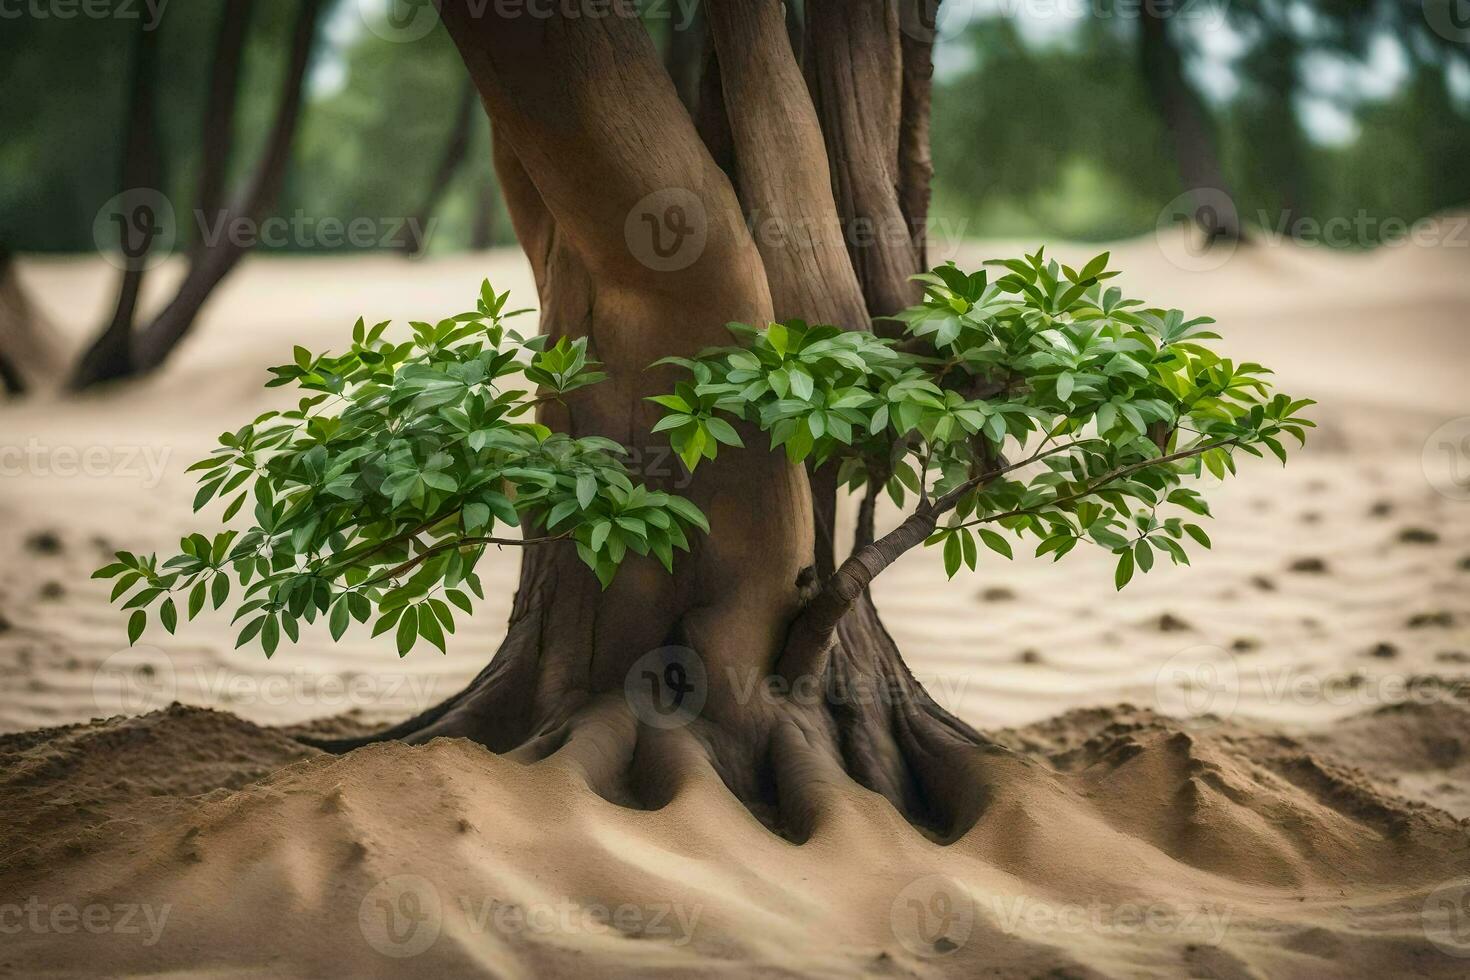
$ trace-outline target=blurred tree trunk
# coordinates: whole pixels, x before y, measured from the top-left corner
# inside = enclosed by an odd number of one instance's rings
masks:
[[[13,395],[32,393],[54,383],[62,366],[62,357],[58,342],[50,325],[30,301],[19,281],[12,256],[6,247],[0,246],[0,390]]]
[[[203,127],[200,180],[197,201],[197,213],[214,220],[223,208],[232,152],[240,80],[253,0],[226,0],[214,48],[210,86]],[[205,248],[202,234],[191,239],[190,264],[197,261]]]
[[[467,76],[464,82],[462,93],[439,161],[431,177],[427,193],[416,214],[406,225],[408,239],[404,244],[404,252],[411,257],[419,255],[426,246],[425,238],[434,214],[447,194],[456,176],[467,158],[478,99],[474,84]]]
[[[70,383],[78,388],[127,376],[133,372],[132,343],[133,324],[160,217],[153,214],[148,203],[124,196],[119,225],[119,251],[123,269],[112,319],[81,357]],[[156,116],[157,60],[158,31],[143,28],[141,24],[134,37],[121,177],[122,193],[158,188],[162,178]]]
[[[1209,115],[1203,101],[1185,73],[1182,55],[1168,23],[1177,13],[1177,5],[1147,1],[1139,6],[1140,66],[1149,95],[1170,137],[1183,185],[1195,198],[1193,220],[1212,241],[1234,241],[1243,238],[1238,210],[1223,172]]]
[[[477,182],[474,216],[471,228],[470,247],[472,251],[483,251],[492,247],[495,241],[498,193],[494,183],[488,179]]]
[[[188,272],[172,299],[149,324],[135,330],[136,285],[131,300],[119,303],[120,312],[126,309],[126,318],[118,317],[84,356],[71,382],[77,390],[108,380],[133,376],[157,369],[192,327],[199,313],[216,288],[236,266],[280,193],[303,106],[305,82],[324,0],[301,0],[293,27],[278,103],[262,154],[235,203],[210,214],[200,212],[203,240],[192,258]],[[211,84],[211,106],[222,89],[237,89],[238,67],[217,57]],[[244,16],[244,10],[227,8],[220,42],[243,46],[246,34],[241,24],[230,22],[228,18]],[[205,143],[215,142],[214,154],[219,151],[220,120],[211,118],[205,124]],[[247,238],[233,233],[242,224],[251,233]],[[228,164],[216,160],[216,174],[223,174]],[[128,299],[129,282],[124,281],[123,298]]]

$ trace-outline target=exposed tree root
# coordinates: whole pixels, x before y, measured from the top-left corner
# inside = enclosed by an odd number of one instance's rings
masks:
[[[1010,754],[938,705],[907,667],[866,595],[840,624],[824,679],[787,689],[752,684],[710,699],[725,706],[691,719],[685,727],[663,730],[640,720],[620,689],[596,691],[572,686],[548,701],[532,695],[550,662],[567,662],[566,650],[548,653],[548,624],[533,590],[522,589],[506,640],[493,660],[465,689],[417,716],[371,736],[336,739],[301,737],[304,743],[335,753],[393,739],[418,744],[440,737],[468,738],[525,765],[559,765],[577,772],[594,792],[617,805],[655,809],[667,803],[694,771],[713,769],[733,795],[772,830],[798,842],[810,836],[820,819],[851,792],[850,780],[889,801],[905,819],[934,840],[956,840],[982,815],[987,798],[984,758],[989,753]],[[712,672],[708,683],[721,684],[732,679]]]

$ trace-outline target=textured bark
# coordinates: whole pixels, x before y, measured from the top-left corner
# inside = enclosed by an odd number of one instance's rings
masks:
[[[893,0],[807,0],[805,73],[824,133],[834,193],[844,224],[847,244],[871,317],[885,316],[908,305],[914,293],[910,277],[922,270],[897,193],[901,182],[899,152],[903,107],[903,57],[898,6]]]
[[[526,550],[507,638],[493,660],[466,690],[415,719],[369,738],[313,742],[339,752],[381,738],[471,737],[528,764],[560,750],[585,760],[589,787],[623,805],[658,806],[668,798],[667,773],[690,763],[709,764],[750,809],[776,831],[799,841],[809,833],[819,785],[848,777],[887,797],[916,825],[943,839],[972,822],[983,795],[973,783],[955,785],[951,754],[984,740],[935,704],[907,669],[859,584],[824,639],[821,669],[783,682],[776,670],[804,606],[818,593],[812,492],[805,469],[762,449],[764,435],[747,431],[745,451],[721,453],[679,491],[706,511],[712,526],[669,576],[651,562],[630,557],[605,592],[566,543]],[[599,434],[632,446],[658,446],[648,430],[657,417],[642,397],[667,390],[673,377],[648,363],[726,341],[725,321],[765,322],[778,310],[865,327],[867,312],[840,239],[822,234],[796,250],[751,239],[741,202],[810,217],[828,230],[838,221],[813,108],[798,74],[779,6],[753,0],[725,0],[710,7],[740,197],[694,128],[642,27],[615,19],[484,22],[445,0],[440,11],[492,118],[496,170],[516,233],[533,267],[547,335],[586,337],[611,378],[543,411],[543,422],[577,435]],[[695,650],[708,678],[703,709],[682,728],[665,731],[636,718],[622,696],[634,660],[668,644]],[[635,235],[643,207],[672,188],[698,204],[705,242],[699,254],[681,268],[659,270],[644,262]],[[807,282],[779,265],[789,262],[832,281]]]
[[[921,29],[906,31],[901,37],[902,84],[898,155],[899,165],[899,203],[908,226],[916,265],[922,270],[927,267],[927,226],[929,214],[933,168],[930,146],[930,129],[933,70],[933,33],[936,29],[940,0],[900,0],[908,5],[908,16]]]
[[[711,0],[709,10],[735,155],[740,162],[738,181],[741,203],[750,225],[765,269],[777,319],[801,318],[851,329],[867,329],[867,317],[858,282],[845,249],[837,211],[828,177],[829,167],[818,120],[788,40],[781,4],[775,0]]]
[[[1215,139],[1204,103],[1184,72],[1183,59],[1169,30],[1168,22],[1157,4],[1143,3],[1139,15],[1141,69],[1150,97],[1171,139],[1183,186],[1196,197],[1194,222],[1216,241],[1233,241],[1243,237],[1238,214],[1221,166]]]

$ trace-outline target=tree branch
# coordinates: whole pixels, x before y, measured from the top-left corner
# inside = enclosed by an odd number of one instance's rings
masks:
[[[452,549],[486,545],[521,547],[529,547],[567,539],[572,532],[568,531],[557,535],[518,539],[483,536],[459,538],[430,547],[420,554],[364,583],[369,586],[400,577],[436,555]]]
[[[820,676],[825,670],[832,637],[841,618],[869,586],[874,578],[908,551],[922,543],[936,530],[939,518],[954,508],[966,494],[1000,476],[1090,440],[1075,441],[1039,452],[1023,460],[995,468],[919,508],[892,531],[851,555],[823,585],[820,592],[793,622],[778,670],[789,682],[806,675]],[[1067,503],[1095,492],[1102,487],[1148,467],[1170,463],[1238,442],[1232,439],[1213,442],[1116,469],[1078,491],[1028,508],[1018,509],[982,518],[963,526],[992,522]]]

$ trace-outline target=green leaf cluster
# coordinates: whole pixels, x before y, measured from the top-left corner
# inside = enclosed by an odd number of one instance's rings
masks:
[[[1184,481],[1207,471],[1220,479],[1235,472],[1236,452],[1286,458],[1285,436],[1302,442],[1312,422],[1299,414],[1311,401],[1272,392],[1263,365],[1226,358],[1206,344],[1219,338],[1207,317],[1186,318],[1180,310],[1151,308],[1108,282],[1117,275],[1104,252],[1077,269],[1047,259],[1041,252],[988,263],[971,273],[950,263],[918,276],[924,299],[895,317],[900,334],[890,339],[792,320],[759,329],[732,323],[736,344],[675,361],[692,375],[670,395],[651,399],[667,411],[658,425],[690,468],[715,455],[719,444],[741,445],[734,421],[759,429],[793,461],[838,465],[841,482],[854,492],[887,492],[900,507],[911,497],[943,521],[927,542],[941,547],[948,574],[976,566],[981,546],[1009,558],[1012,539],[1033,538],[1036,553],[1059,559],[1085,540],[1118,555],[1118,586],[1153,567],[1156,553],[1187,564],[1187,543],[1209,548],[1209,538],[1192,518],[1209,517],[1208,505]]]
[[[413,322],[411,338],[388,339],[388,323],[356,324],[349,349],[337,355],[295,348],[292,363],[271,368],[268,387],[294,385],[305,392],[293,410],[267,412],[234,432],[223,433],[213,454],[190,467],[200,481],[193,508],[222,505],[222,523],[242,515],[249,527],[181,539],[179,553],[165,559],[123,552],[93,576],[116,580],[111,597],[130,612],[129,642],[143,634],[151,612],[169,633],[175,631],[181,602],[192,620],[209,601],[217,610],[235,594],[235,621],[243,621],[237,645],[257,641],[268,656],[321,615],[337,640],[353,622],[372,625],[373,635],[393,631],[401,655],[422,639],[442,650],[455,628],[454,609],[468,614],[485,593],[475,567],[487,547],[569,540],[606,587],[629,552],[654,556],[672,572],[675,550],[688,550],[690,528],[708,530],[703,514],[687,500],[634,483],[623,446],[602,438],[573,438],[533,421],[532,408],[604,379],[584,340],[548,342],[544,336],[524,337],[507,327],[506,295],[486,283],[473,310],[433,323]]]

